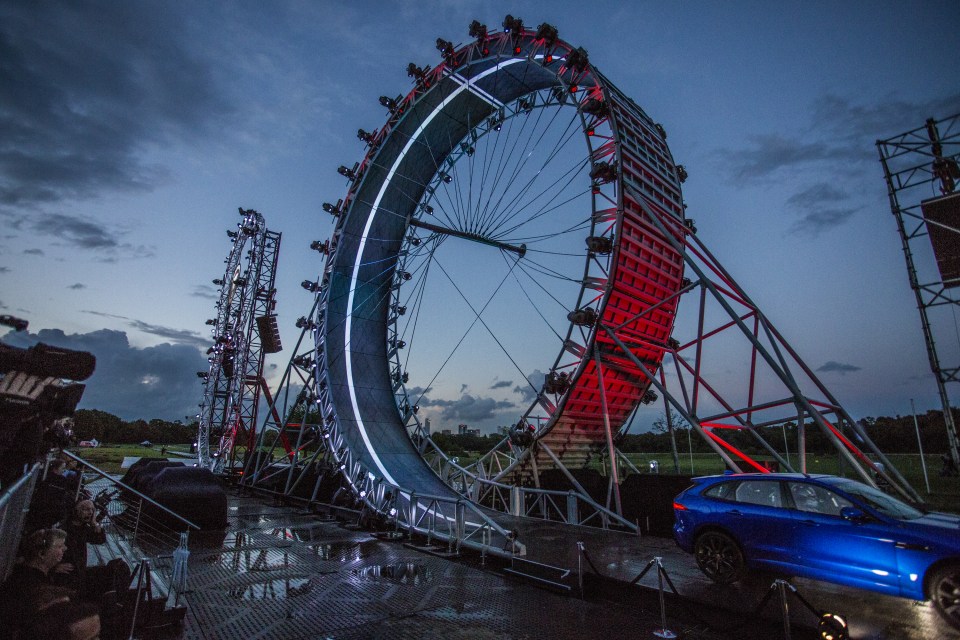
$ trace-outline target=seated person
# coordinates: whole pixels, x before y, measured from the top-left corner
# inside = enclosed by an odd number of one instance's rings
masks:
[[[21,561],[16,564],[8,578],[0,587],[0,620],[5,621],[0,626],[0,638],[13,638],[21,626],[38,609],[44,594],[53,581],[53,576],[73,571],[72,565],[62,562],[66,546],[66,533],[58,529],[41,529],[30,534],[23,540]]]
[[[106,535],[97,518],[97,510],[92,500],[84,499],[77,502],[70,517],[62,526],[63,531],[67,534],[64,560],[73,566],[73,570],[65,575],[61,581],[65,585],[77,590],[82,599],[98,603],[106,592],[124,590],[129,583],[130,573],[129,568],[123,560],[116,559],[104,566],[87,567],[88,544],[102,544],[106,542]]]

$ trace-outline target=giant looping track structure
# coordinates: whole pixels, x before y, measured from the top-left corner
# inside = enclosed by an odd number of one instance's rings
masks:
[[[870,483],[878,472],[905,494],[912,491],[891,466],[877,467],[843,430],[873,445],[698,238],[693,222],[687,219],[680,189],[687,172],[672,160],[664,129],[594,67],[585,51],[559,39],[555,28],[543,23],[534,31],[510,15],[496,34],[474,21],[466,46],[437,40],[442,60],[435,68],[407,67],[415,87],[405,96],[380,98],[390,115],[381,129],[357,134],[368,145],[361,163],[339,169],[350,185],[339,203],[323,205],[337,225],[329,241],[312,245],[327,257],[318,281],[303,285],[316,294],[311,315],[298,323],[311,344],[290,361],[306,390],[297,397],[299,423],[290,420],[261,431],[263,448],[272,450],[282,438],[290,465],[249,464],[244,482],[253,485],[283,474],[287,494],[310,476],[316,494],[323,477],[309,474],[321,460],[337,471],[369,506],[416,526],[424,513],[448,512],[459,544],[467,520],[490,533],[507,534],[479,504],[522,516],[533,502],[548,512],[539,478],[548,467],[562,473],[578,492],[579,506],[560,510],[562,519],[589,520],[584,511],[631,526],[621,517],[618,436],[640,406],[662,396],[713,448],[731,469],[766,469],[722,434],[744,431],[783,468],[805,470],[804,429],[820,429],[854,471]],[[480,368],[499,356],[527,383],[517,389],[529,399],[498,446],[468,467],[435,447],[418,414],[463,344],[479,333],[492,338],[466,365]],[[440,310],[423,305],[434,279],[454,281],[458,264],[475,259],[464,278],[481,288],[481,279],[497,285],[482,294],[449,284]],[[745,348],[744,390],[733,390],[733,380],[709,378],[731,362],[727,351],[712,352],[721,338]],[[606,502],[591,499],[573,471],[602,460],[609,479]],[[768,430],[790,420],[800,427],[796,461],[773,445]],[[693,297],[699,306],[688,339],[673,337],[681,297]],[[433,368],[414,388],[406,347],[424,349],[429,353],[417,363]],[[524,326],[540,317],[543,329],[528,331],[520,345],[508,346],[502,326]],[[447,309],[462,300],[467,328],[451,330]],[[501,289],[513,280],[527,304],[500,303]],[[524,360],[543,333],[546,353]]]

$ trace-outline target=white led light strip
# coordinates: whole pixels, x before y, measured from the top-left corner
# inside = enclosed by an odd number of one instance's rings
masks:
[[[358,405],[355,387],[351,353],[349,347],[352,323],[352,313],[359,271],[368,236],[382,199],[396,172],[409,150],[425,129],[447,104],[454,100],[459,94],[468,89],[476,94],[480,89],[472,86],[476,81],[508,65],[522,61],[522,59],[509,59],[496,65],[472,78],[466,84],[462,84],[440,103],[433,110],[411,136],[391,167],[375,199],[364,229],[357,252],[350,283],[346,314],[345,333],[345,362],[351,402],[358,428],[368,452],[385,480],[396,486],[396,482],[386,469],[373,447],[363,421]]]

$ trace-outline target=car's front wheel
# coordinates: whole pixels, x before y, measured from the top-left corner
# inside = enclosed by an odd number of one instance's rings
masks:
[[[727,534],[717,531],[707,531],[699,536],[694,545],[694,554],[698,566],[705,575],[715,582],[722,584],[728,584],[738,581],[743,575],[745,571],[745,560],[742,552],[736,541]]]
[[[930,599],[938,612],[952,627],[960,629],[960,564],[952,564],[938,568],[931,577],[928,586]]]

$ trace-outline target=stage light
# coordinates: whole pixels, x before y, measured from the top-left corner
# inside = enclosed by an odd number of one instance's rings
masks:
[[[234,239],[238,238],[238,233],[234,231],[230,230],[227,230],[226,232],[229,238]]]
[[[214,319],[207,319],[205,322],[206,325],[211,326],[212,326],[216,324],[216,320]]]
[[[676,165],[677,175],[678,179],[681,183],[685,183],[688,177],[688,173],[683,165]]]
[[[586,238],[586,244],[589,252],[601,255],[609,255],[612,251],[613,243],[611,238],[602,236],[590,236]]]
[[[357,176],[356,171],[360,163],[355,163],[352,169],[345,166],[341,165],[337,170],[339,174],[351,180],[355,180]]]
[[[659,133],[663,140],[667,140],[667,134],[664,128],[661,123],[656,123],[654,126],[658,133]]]
[[[581,73],[585,70],[589,63],[588,54],[586,50],[581,47],[571,51],[566,57],[565,66]]]
[[[547,23],[543,23],[537,27],[536,39],[544,41],[544,46],[548,48],[552,47],[555,43],[558,37],[558,31],[556,27]]]
[[[224,285],[224,281],[221,279],[215,279],[211,282],[215,285],[219,286],[223,286]]]
[[[437,38],[436,43],[436,48],[440,51],[442,56],[446,63],[455,68],[455,67],[459,66],[455,56],[455,51],[453,43],[442,38]]]
[[[304,289],[312,293],[316,293],[319,289],[319,285],[315,281],[305,280],[300,284]]]
[[[469,26],[469,35],[476,39],[477,43],[482,55],[485,56],[489,55],[489,49],[487,45],[488,35],[488,31],[487,26],[474,19]]]
[[[400,276],[403,280],[408,281],[412,279],[412,274],[408,272],[404,271],[402,271],[401,273],[400,271]]]
[[[818,631],[822,640],[846,640],[849,638],[848,631],[848,626],[844,618],[836,614],[830,613],[823,613],[818,624]]]
[[[440,172],[438,175],[443,182],[447,184],[451,183],[453,178],[448,174],[445,172]]]
[[[590,98],[585,100],[581,103],[580,108],[583,112],[598,117],[606,117],[609,113],[609,107],[605,101],[595,98]]]
[[[430,84],[428,77],[429,67],[420,67],[411,61],[407,68],[407,75],[414,78],[416,83],[424,88],[429,88]]]
[[[329,203],[323,203],[322,207],[324,211],[336,217],[341,214],[340,206],[342,202],[342,198],[336,205]]]
[[[365,129],[360,128],[357,133],[357,137],[362,141],[368,144],[372,144],[375,139],[376,132],[371,133],[364,130]]]
[[[505,33],[510,33],[516,36],[522,34],[523,30],[523,21],[518,17],[514,18],[511,14],[507,14],[502,24]]]
[[[310,243],[310,248],[319,252],[320,253],[325,255],[329,253],[329,240],[322,242],[316,240]]]
[[[568,313],[567,317],[570,322],[578,326],[591,326],[595,324],[598,318],[597,311],[590,307],[587,307],[575,310]]]
[[[200,371],[196,372],[198,378],[200,378],[204,380],[208,380],[209,373],[205,371]]]
[[[697,232],[697,228],[693,219],[684,219],[684,225],[691,233],[696,234]]]
[[[382,95],[379,99],[380,104],[385,107],[392,112],[396,111],[398,104],[396,100]]]

